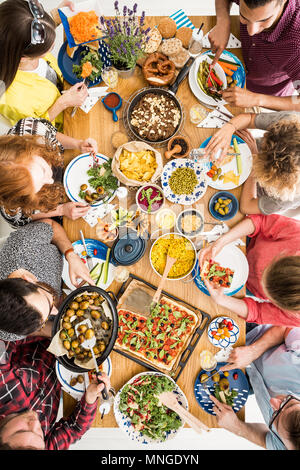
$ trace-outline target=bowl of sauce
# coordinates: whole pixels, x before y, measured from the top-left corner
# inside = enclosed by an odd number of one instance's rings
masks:
[[[165,200],[162,190],[158,185],[152,184],[145,184],[137,191],[136,196],[136,202],[141,211],[150,214],[154,214],[163,207]]]

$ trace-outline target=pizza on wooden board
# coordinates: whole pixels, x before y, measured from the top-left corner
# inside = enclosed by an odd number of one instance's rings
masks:
[[[123,308],[118,308],[119,320],[119,326],[118,335],[115,346],[130,353],[132,355],[163,370],[171,371],[180,357],[191,337],[199,322],[199,318],[194,312],[171,300],[163,296],[159,303],[153,308],[148,316],[135,313]]]
[[[212,260],[206,260],[203,264],[200,275],[202,280],[206,279],[216,285],[222,287],[229,288],[231,285],[233,279],[234,271],[229,268],[225,268],[221,266],[216,262]]]

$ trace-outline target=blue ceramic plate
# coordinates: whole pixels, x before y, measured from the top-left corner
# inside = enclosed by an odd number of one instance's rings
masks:
[[[235,321],[231,318],[224,316],[221,316],[217,317],[209,324],[207,333],[210,341],[215,347],[222,348],[226,348],[229,346],[233,346],[236,342],[239,336],[239,328]],[[220,324],[224,319],[231,322],[233,326],[233,328],[230,332],[230,336],[231,337],[218,340],[216,340],[212,334],[212,331],[214,331],[218,329]]]
[[[237,412],[245,406],[249,393],[249,384],[247,379],[244,373],[239,369],[234,369],[228,372],[228,376],[227,378],[229,382],[230,388],[235,390],[238,392],[238,396],[234,400],[233,410]],[[215,415],[213,408],[214,404],[210,398],[209,399],[209,394],[214,395],[215,388],[214,387],[214,383],[212,379],[209,379],[206,383],[207,391],[201,383],[200,378],[203,373],[212,374],[202,370],[201,370],[196,379],[194,386],[194,392],[196,400],[203,410],[210,414]],[[226,364],[224,363],[218,363],[215,370],[220,370],[218,369]],[[220,378],[225,377],[223,372],[220,372]],[[234,374],[237,374],[237,380],[234,379]]]
[[[192,161],[184,158],[179,158],[169,162],[164,166],[161,178],[161,183],[163,192],[166,198],[173,203],[185,205],[189,205],[193,204],[203,197],[207,189],[207,179],[205,173],[205,171]],[[198,183],[194,190],[192,194],[176,195],[171,189],[169,185],[169,180],[173,172],[179,168],[190,168],[194,170],[198,179]]]
[[[114,403],[114,415],[119,427],[125,432],[128,437],[138,443],[145,444],[156,444],[164,442],[173,438],[177,435],[184,426],[184,424],[182,421],[182,426],[175,430],[168,432],[164,440],[154,439],[144,435],[139,431],[135,429],[131,422],[130,418],[123,413],[119,408],[120,402],[120,395],[125,385],[132,383],[135,379],[142,376],[149,375],[163,376],[166,375],[159,372],[143,372],[145,373],[138,374],[133,377],[120,389],[115,398]],[[182,391],[172,378],[168,377],[173,382],[175,387],[173,391],[179,403],[188,410],[188,402],[186,397]]]
[[[108,247],[102,241],[86,238],[85,237],[85,241],[88,255],[92,257],[93,266],[96,266],[96,264],[105,261]],[[116,268],[111,257],[110,259],[108,275],[108,278],[106,283],[101,282],[98,287],[104,289],[108,288],[114,279],[114,275]],[[69,277],[69,267],[67,261],[63,257],[63,267],[62,278],[64,282],[69,289],[73,290],[76,288],[72,284]],[[84,250],[83,244],[81,240],[78,240],[72,243],[75,253],[86,263],[86,257],[82,253]],[[98,251],[94,254],[96,249]]]
[[[225,288],[224,291],[225,294],[231,296],[236,294],[245,284],[248,278],[249,271],[249,267],[247,259],[245,255],[238,247],[233,244],[229,244],[224,247],[218,254],[215,258],[215,261],[219,263],[221,266],[231,268],[234,272],[233,279],[230,288]],[[210,295],[204,283],[201,279],[200,275],[198,258],[194,269],[192,273],[194,277],[194,281],[197,287],[204,293],[209,296]]]
[[[222,221],[229,220],[233,218],[236,214],[239,208],[239,204],[237,199],[232,193],[225,191],[221,191],[216,193],[210,199],[208,207],[211,214],[215,219]],[[223,199],[223,200],[227,199],[231,199],[232,202],[227,206],[229,210],[228,214],[223,215],[216,211],[214,209],[216,203],[219,198]]]
[[[233,139],[236,138],[239,148],[241,154],[242,172],[240,176],[238,185],[235,185],[233,182],[223,183],[223,180],[218,179],[215,181],[208,177],[208,186],[218,190],[231,190],[241,185],[246,181],[249,176],[251,172],[252,166],[252,155],[250,150],[247,144],[239,137],[233,134],[231,141],[231,146],[233,146]],[[236,157],[234,157],[230,162],[225,164],[220,167],[222,170],[222,174],[232,170],[236,175],[237,173]],[[200,146],[200,148],[205,148],[208,144],[211,138],[212,137],[208,137]],[[212,163],[209,164],[212,166]]]
[[[76,76],[73,72],[73,65],[79,65],[83,57],[80,52],[86,51],[89,52],[89,48],[86,46],[79,46],[77,50],[75,51],[73,59],[69,57],[66,51],[67,45],[67,40],[61,47],[58,54],[58,64],[63,76],[66,81],[72,85],[83,81],[83,79]],[[109,56],[109,49],[107,45],[104,41],[99,41],[99,54],[103,63],[103,67],[110,66],[111,62]],[[102,80],[101,76],[93,82],[87,80],[87,86],[92,87],[99,84]]]

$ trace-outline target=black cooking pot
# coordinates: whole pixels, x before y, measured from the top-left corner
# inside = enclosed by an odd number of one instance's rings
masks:
[[[61,323],[61,318],[65,315],[65,311],[67,307],[74,298],[80,295],[84,292],[95,292],[101,295],[107,302],[112,315],[112,330],[110,339],[105,350],[102,355],[96,358],[98,365],[102,364],[110,354],[116,341],[118,330],[118,316],[116,306],[118,301],[113,293],[109,291],[107,291],[95,286],[84,286],[72,291],[64,300],[59,309],[58,313],[55,317],[52,329],[52,337],[59,331]],[[74,364],[74,358],[69,358],[67,354],[56,358],[60,363],[69,370],[76,373],[82,373],[87,372],[87,369]]]
[[[179,132],[184,120],[184,111],[179,99],[175,96],[177,92],[179,85],[185,78],[194,62],[195,59],[190,57],[184,66],[179,73],[175,81],[169,88],[155,87],[147,87],[137,91],[129,100],[128,104],[125,108],[123,117],[125,126],[131,135],[133,140],[137,140],[145,142],[153,146],[162,146],[166,144],[175,134]],[[172,135],[165,139],[155,141],[151,141],[143,138],[138,134],[134,128],[131,123],[131,118],[133,110],[137,103],[145,96],[152,93],[160,95],[164,95],[173,100],[180,112],[181,117],[178,125],[174,131]]]

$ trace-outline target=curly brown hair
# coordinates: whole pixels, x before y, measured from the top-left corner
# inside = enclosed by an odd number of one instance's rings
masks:
[[[293,200],[296,195],[300,193],[300,118],[296,116],[291,120],[281,120],[271,125],[266,132],[263,137],[260,151],[253,158],[253,174],[260,186],[265,190],[268,195],[285,200]]]
[[[5,209],[9,213],[19,209],[27,216],[31,215],[36,209],[45,212],[53,210],[64,201],[65,195],[63,185],[59,183],[45,184],[35,195],[31,175],[27,167],[33,156],[37,155],[43,158],[50,166],[59,167],[63,166],[63,160],[62,156],[57,149],[48,147],[40,136],[24,135],[26,136],[7,135],[0,137],[0,203]]]

